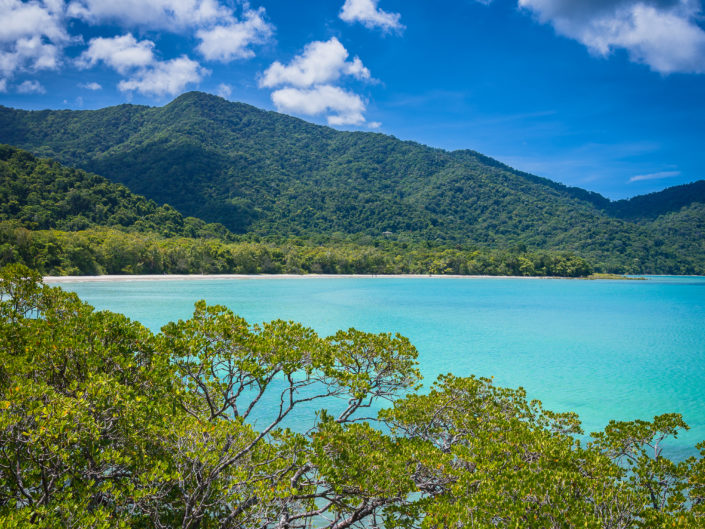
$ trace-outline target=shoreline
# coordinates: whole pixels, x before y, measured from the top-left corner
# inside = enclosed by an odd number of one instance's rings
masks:
[[[495,279],[500,280],[509,279],[550,280],[586,280],[591,278],[577,277],[539,276],[506,276],[484,275],[434,274],[166,274],[162,275],[111,275],[89,276],[44,276],[42,281],[59,284],[68,283],[99,282],[161,281],[208,280],[250,280],[279,279],[333,279],[337,278],[400,279],[408,278],[413,279],[427,278],[434,279]],[[613,280],[621,280],[623,279],[607,278]]]

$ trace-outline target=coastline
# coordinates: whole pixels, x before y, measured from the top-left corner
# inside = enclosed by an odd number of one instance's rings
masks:
[[[43,276],[43,282],[59,284],[94,282],[105,282],[174,281],[199,280],[253,280],[276,279],[332,279],[336,278],[399,279],[407,278],[412,279],[428,278],[433,279],[492,279],[563,280],[623,280],[646,279],[642,277],[573,277],[551,276],[508,276],[486,275],[438,274],[166,274],[158,275],[110,275],[88,276]],[[685,277],[701,277],[699,276],[681,276]]]
[[[207,274],[167,274],[163,275],[111,275],[89,276],[43,276],[43,282],[60,283],[105,282],[152,281],[216,280],[285,279],[323,279],[346,278],[390,278],[399,279],[406,278],[463,279],[530,279],[534,280],[555,279],[584,279],[552,276],[511,276],[440,274]]]

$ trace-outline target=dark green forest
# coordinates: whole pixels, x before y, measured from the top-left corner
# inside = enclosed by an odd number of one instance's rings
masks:
[[[49,275],[149,274],[275,273],[468,274],[575,277],[588,275],[594,270],[587,261],[570,253],[556,252],[445,247],[416,241],[412,244],[381,237],[352,243],[343,236],[319,237],[320,242],[302,238],[267,242],[234,235],[222,226],[183,216],[168,205],[161,206],[99,176],[63,166],[51,160],[39,159],[25,151],[6,146],[0,147],[0,264],[21,263]]]
[[[109,178],[160,204],[169,204],[181,213],[219,224],[250,241],[283,244],[294,237],[325,246],[331,238],[365,246],[386,238],[408,246],[428,243],[436,247],[509,251],[517,248],[532,251],[573,253],[588,261],[596,270],[605,272],[694,274],[704,272],[705,254],[702,210],[705,203],[705,185],[700,182],[625,201],[612,202],[598,194],[522,173],[471,150],[448,152],[376,133],[344,132],[193,91],[162,107],[123,105],[92,111],[24,111],[0,107],[0,140]]]
[[[76,231],[99,226],[114,227],[140,232],[154,232],[163,236],[208,237],[228,238],[232,235],[221,224],[208,224],[197,218],[185,217],[168,205],[157,206],[155,202],[130,192],[125,186],[113,183],[103,177],[80,170],[65,167],[55,161],[37,158],[28,152],[0,144],[0,222],[12,220],[29,229],[40,230],[53,229],[67,231]]]
[[[157,334],[119,314],[94,310],[73,294],[43,285],[39,274],[17,264],[0,270],[0,526],[7,529],[146,529],[150,528],[221,529],[367,529],[445,529],[467,527],[483,529],[695,529],[705,527],[705,442],[698,445],[700,454],[678,462],[668,458],[668,443],[689,427],[678,413],[665,413],[650,420],[614,421],[585,441],[577,414],[553,412],[528,399],[524,390],[496,386],[491,379],[443,375],[422,392],[415,347],[402,335],[372,334],[350,329],[324,337],[298,323],[278,320],[254,326],[222,306],[196,302],[192,318],[166,324]]]

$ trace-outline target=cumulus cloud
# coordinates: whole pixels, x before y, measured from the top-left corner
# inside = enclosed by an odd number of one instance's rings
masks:
[[[2,24],[0,24],[0,73],[9,77],[20,71],[31,71],[59,68],[63,47],[71,40],[65,29],[63,19],[63,2],[59,0],[34,0],[27,2],[16,0],[0,0],[0,11],[2,15]]]
[[[227,62],[237,59],[254,57],[251,45],[265,43],[271,36],[275,28],[264,19],[265,11],[263,7],[257,10],[246,9],[240,22],[232,17],[228,24],[215,26],[208,29],[201,29],[195,34],[201,41],[196,49],[208,60]]]
[[[32,71],[57,69],[60,63],[61,49],[60,47],[50,43],[43,42],[41,37],[37,35],[32,37],[19,39],[10,46],[0,52],[0,72],[6,75],[10,76],[16,72],[21,71],[28,70]]]
[[[202,78],[210,72],[201,67],[199,63],[184,56],[167,61],[159,61],[153,53],[154,43],[148,40],[137,41],[131,33],[122,36],[107,38],[100,37],[91,40],[87,49],[77,58],[76,63],[80,68],[90,68],[101,62],[128,78],[120,81],[118,85],[119,90],[126,92],[136,91],[143,94],[155,96],[174,95],[180,93],[187,85],[200,82]],[[91,83],[82,87],[93,90],[102,88],[98,83]]]
[[[153,63],[155,59],[153,53],[154,43],[148,40],[137,41],[131,33],[126,35],[109,38],[100,37],[92,39],[89,43],[89,47],[79,57],[76,62],[80,68],[87,68],[95,66],[98,62],[102,62],[123,74],[134,68],[145,67]]]
[[[7,92],[7,79],[0,79],[0,93],[4,93]]]
[[[243,7],[242,19],[238,19],[232,9],[215,0],[72,0],[67,7],[67,16],[81,19],[91,24],[116,23],[124,27],[141,27],[153,30],[166,30],[175,31],[196,30],[196,37],[200,42],[196,48],[206,59],[225,62],[240,58],[251,58],[254,54],[250,46],[266,42],[271,36],[275,28],[265,19],[265,8],[251,9],[247,2],[240,2]]]
[[[650,180],[664,179],[678,176],[682,173],[679,171],[663,171],[659,172],[639,175],[634,176],[629,179],[630,183],[634,182]]]
[[[218,0],[73,0],[68,5],[67,12],[69,16],[81,19],[91,24],[116,22],[128,26],[144,26],[153,29],[183,29],[189,27],[197,27],[231,17],[231,10],[219,4]]]
[[[216,90],[217,95],[226,99],[229,98],[232,92],[232,88],[228,85],[224,83],[220,83],[222,84],[219,84]]]
[[[200,66],[198,62],[192,60],[185,56],[167,61],[157,62],[146,68],[141,69],[132,75],[129,79],[120,81],[118,88],[122,91],[136,91],[146,95],[162,96],[167,95],[175,95],[183,91],[187,85],[200,82],[202,78],[210,72]]]
[[[33,80],[31,81],[27,80],[20,84],[17,88],[17,93],[28,94],[32,94],[36,93],[38,94],[42,94],[46,92],[45,88],[37,81]]]
[[[266,19],[265,8],[251,9],[245,0],[0,0],[0,12],[2,19],[0,26],[0,79],[5,79],[5,86],[18,73],[60,68],[65,61],[64,50],[71,43],[85,44],[82,35],[70,35],[68,29],[84,27],[72,24],[72,20],[79,19],[89,26],[116,25],[123,27],[137,27],[141,30],[163,30],[185,34],[197,39],[197,51],[207,60],[227,62],[235,59],[253,57],[253,45],[265,43],[274,32],[274,28]],[[176,88],[200,80],[207,71],[186,56],[170,61],[158,61],[155,44],[150,40],[137,40],[131,32],[116,36],[92,38],[79,56],[69,62],[82,69],[92,68],[102,63],[123,75],[122,89],[154,94],[175,93]],[[95,82],[78,86],[88,90],[97,90],[103,88]],[[241,18],[236,17],[235,6],[242,10]],[[163,76],[174,73],[174,79],[169,81]]]
[[[382,10],[377,7],[378,0],[346,0],[339,15],[342,20],[349,23],[359,22],[369,29],[380,28],[385,31],[390,31],[394,30],[399,31],[405,27],[400,23],[401,14],[397,13],[389,13]]]
[[[213,0],[158,0],[147,3],[142,1],[108,2],[101,0],[75,0],[69,7],[69,13],[83,18],[92,23],[114,20],[128,24],[149,24],[151,28],[161,25],[172,29],[189,25],[200,27],[196,34],[200,42],[196,49],[208,60],[217,60],[225,62],[238,58],[247,58],[254,55],[250,46],[264,42],[272,35],[275,28],[265,20],[265,9],[252,10],[245,5],[242,20],[238,21],[231,10],[225,8]],[[168,61],[159,61],[155,55],[155,43],[149,40],[138,40],[130,33],[120,36],[95,38],[90,40],[88,47],[76,60],[76,65],[81,68],[90,68],[102,62],[126,77],[117,86],[122,92],[137,91],[143,94],[159,96],[176,94],[189,84],[199,82],[208,72],[196,62],[184,56]]]
[[[93,91],[97,91],[102,89],[102,87],[99,83],[95,82],[92,82],[88,83],[80,83],[78,86],[85,89]]]
[[[349,53],[336,37],[334,37],[327,41],[315,41],[306,45],[302,54],[298,55],[286,66],[277,61],[272,64],[263,74],[259,82],[260,86],[270,88],[283,85],[291,85],[302,88],[318,84],[326,84],[337,80],[343,75],[350,75],[358,79],[370,79],[370,72],[356,56],[351,62],[347,60]]]
[[[664,74],[677,73],[705,73],[705,31],[697,24],[701,13],[700,0],[518,0],[520,6],[534,13],[541,22],[552,24],[558,33],[581,42],[594,53],[605,56],[618,49],[626,50],[632,61],[648,65],[652,70]]]
[[[36,1],[23,2],[19,0],[0,0],[0,10],[3,20],[0,26],[0,42],[13,42],[22,38],[42,36],[51,41],[65,41],[69,38],[62,21],[62,1]]]
[[[318,115],[326,113],[333,113],[327,116],[327,120],[330,125],[356,125],[366,122],[363,113],[365,109],[365,105],[361,98],[356,94],[348,92],[338,87],[327,85],[323,85],[306,89],[289,87],[277,90],[272,93],[272,99],[278,109],[282,111],[306,115]]]
[[[336,37],[326,41],[315,41],[306,45],[302,53],[294,57],[288,65],[276,61],[260,76],[259,83],[260,87],[277,88],[271,95],[272,100],[280,111],[310,116],[326,114],[329,125],[358,125],[364,123],[365,104],[360,96],[333,84],[344,76],[362,80],[370,80],[371,76],[369,71],[358,57],[348,61],[349,53]]]

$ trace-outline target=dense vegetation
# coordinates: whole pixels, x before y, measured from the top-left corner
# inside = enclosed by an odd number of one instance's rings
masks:
[[[583,277],[592,273],[593,269],[585,260],[570,254],[543,252],[472,250],[437,247],[400,245],[390,241],[367,246],[342,242],[329,241],[325,247],[302,241],[294,241],[280,245],[268,243],[242,242],[227,243],[217,239],[198,239],[178,237],[164,238],[150,233],[127,233],[112,229],[96,229],[77,232],[48,231],[31,231],[13,222],[0,222],[0,264],[21,263],[48,275],[155,274],[208,274],[227,273],[250,274],[261,273],[386,274],[454,274]]]
[[[125,186],[113,183],[100,176],[65,167],[55,161],[35,158],[31,153],[5,145],[0,145],[0,222],[13,220],[30,229],[55,229],[67,231],[75,231],[99,226],[112,227],[141,232],[155,232],[165,236],[209,237],[230,238],[231,234],[220,224],[207,224],[201,220],[191,217],[184,218],[181,214],[168,205],[158,206],[155,202],[130,192]]]
[[[610,204],[609,210],[619,217],[642,221],[652,221],[664,215],[675,213],[694,204],[705,205],[705,179],[691,184],[671,187],[659,192],[634,197],[628,200],[617,201]]]
[[[385,238],[361,240],[352,243],[339,236],[321,238],[320,244],[310,240],[294,239],[277,244],[248,241],[235,242],[236,237],[221,225],[205,223],[199,219],[185,217],[167,205],[158,207],[154,202],[133,194],[124,187],[80,170],[66,168],[53,161],[38,159],[29,153],[12,147],[0,146],[0,266],[18,261],[45,274],[60,275],[199,273],[367,273],[379,274],[406,273],[518,275],[575,277],[588,275],[593,269],[585,260],[566,253],[538,251],[493,251],[470,248],[461,249],[427,244],[409,244]]]
[[[651,273],[704,273],[703,230],[674,228],[682,223],[678,214],[686,207],[693,215],[704,202],[702,183],[630,201],[612,202],[599,195],[522,173],[472,151],[445,152],[380,134],[343,132],[196,92],[187,93],[161,108],[125,105],[94,111],[23,111],[0,107],[0,140],[105,176],[159,203],[168,203],[184,214],[223,224],[231,231],[280,243],[296,236],[315,241],[338,234],[356,244],[385,235],[408,245],[428,242],[449,247],[507,249],[523,246],[531,250],[571,252],[585,258],[601,271]]]
[[[441,376],[426,393],[417,393],[419,378],[414,347],[402,336],[368,334],[352,329],[324,338],[297,323],[278,321],[252,326],[225,308],[197,302],[192,319],[167,324],[158,335],[118,314],[94,311],[72,294],[42,285],[36,272],[15,265],[0,271],[0,525],[5,528],[186,528],[293,529],[313,526],[328,529],[380,527],[395,528],[576,529],[705,528],[705,444],[699,445],[701,456],[675,463],[664,456],[662,448],[686,426],[679,414],[663,414],[650,421],[612,422],[588,442],[578,442],[579,424],[576,414],[545,411],[539,402],[528,402],[523,390],[497,387],[488,379]]]

